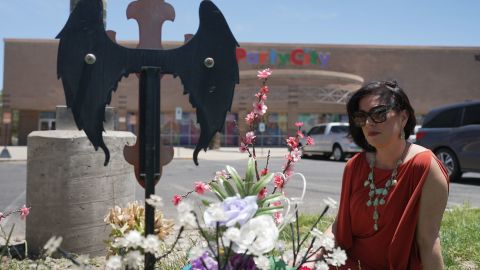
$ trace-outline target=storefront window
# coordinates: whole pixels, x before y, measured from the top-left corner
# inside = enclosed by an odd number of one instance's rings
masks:
[[[224,129],[224,133],[222,136],[222,146],[238,146],[239,142],[237,124],[238,118],[238,114],[233,113],[229,113],[228,115],[227,113]]]
[[[55,123],[56,113],[54,112],[40,112],[39,121],[39,125],[38,129],[41,130],[55,130]]]
[[[298,114],[298,121],[302,122],[305,124],[302,128],[302,130],[306,132],[312,128],[315,125],[323,123],[336,122],[348,122],[348,116],[344,114],[329,114],[309,113]]]
[[[265,126],[265,131],[261,133],[258,129],[254,132],[258,134],[256,142],[258,146],[268,145],[272,145],[277,146],[282,144],[285,136],[287,135],[287,129],[288,125],[287,118],[287,113],[268,113],[270,114],[264,115],[263,119]]]
[[[161,130],[162,142],[165,144],[174,145],[178,145],[191,146],[196,144],[200,135],[200,126],[196,122],[196,114],[193,112],[182,112],[182,120],[175,120],[175,117],[173,113],[161,113]]]
[[[175,120],[175,117],[174,113],[161,113],[161,135],[163,143],[169,145],[194,146],[198,143],[201,131],[200,126],[197,122],[196,113],[194,112],[182,112],[182,120]],[[237,114],[227,114],[224,129],[224,134],[222,134],[221,146],[238,146],[238,132],[236,124],[237,118]]]

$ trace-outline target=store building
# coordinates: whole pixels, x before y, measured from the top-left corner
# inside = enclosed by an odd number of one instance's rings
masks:
[[[266,102],[268,109],[263,121],[266,127],[261,141],[266,145],[283,145],[283,138],[294,131],[296,120],[305,122],[305,129],[317,123],[333,121],[346,121],[345,104],[351,93],[363,84],[372,80],[396,79],[409,96],[419,118],[434,107],[457,102],[480,99],[480,47],[444,47],[296,44],[240,43],[241,47],[237,51],[240,69],[240,84],[236,86],[232,112],[226,116],[225,133],[221,137],[222,145],[238,145],[238,133],[245,130],[244,117],[251,110],[255,94],[261,85],[256,76],[257,70],[269,67],[274,71],[269,83],[270,93]],[[55,128],[55,109],[57,105],[66,105],[62,85],[57,78],[56,70],[57,40],[19,39],[5,39],[4,88],[5,110],[11,110],[14,115],[19,145],[25,145],[27,136],[31,131]],[[195,145],[199,135],[199,127],[196,123],[195,111],[191,108],[180,81],[164,75],[161,88],[161,129],[165,142],[178,145]],[[117,129],[135,132],[137,127],[138,79],[134,74],[122,80],[110,103],[117,111]],[[164,42],[165,49],[181,46],[181,42]],[[137,42],[119,42],[124,46],[135,47]]]

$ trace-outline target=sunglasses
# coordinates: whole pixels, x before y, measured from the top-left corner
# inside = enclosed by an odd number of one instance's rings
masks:
[[[386,121],[388,112],[393,108],[392,106],[384,105],[379,105],[372,108],[367,112],[363,111],[358,111],[354,113],[353,114],[353,121],[356,127],[362,127],[366,125],[367,118],[369,117],[373,122],[378,124]]]

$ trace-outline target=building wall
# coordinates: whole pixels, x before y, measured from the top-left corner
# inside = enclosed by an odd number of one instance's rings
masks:
[[[332,89],[347,92],[357,90],[363,83],[374,80],[396,79],[408,94],[417,114],[422,115],[428,112],[431,108],[447,104],[480,98],[480,62],[475,60],[475,55],[480,53],[480,48],[383,46],[291,44],[242,43],[239,50],[240,84],[236,87],[232,110],[238,121],[240,132],[245,130],[242,119],[251,109],[254,96],[260,85],[256,75],[257,70],[270,66],[275,72],[269,81],[270,93],[267,103],[273,118],[287,118],[288,131],[292,132],[294,122],[307,114],[318,115],[318,122],[323,114],[345,114],[345,100],[329,100],[325,93],[331,93]],[[19,143],[23,143],[26,136],[29,132],[38,128],[38,118],[41,112],[54,112],[57,105],[66,105],[61,82],[57,80],[56,69],[57,40],[5,39],[4,91],[10,95],[12,109],[21,111],[19,131]],[[161,110],[166,118],[174,116],[176,107],[181,107],[184,113],[194,118],[194,111],[188,101],[188,96],[183,94],[183,88],[179,80],[167,75],[162,79]],[[111,105],[118,108],[120,120],[131,119],[137,110],[138,102],[138,78],[132,74],[127,78],[123,78],[112,98]],[[170,48],[181,46],[179,42],[164,42],[164,48]],[[120,42],[123,46],[136,47],[136,42]],[[123,129],[127,129],[127,123],[120,121],[119,126]]]
[[[21,145],[27,145],[27,138],[28,134],[34,131],[39,130],[39,113],[38,111],[30,110],[20,110],[19,118],[18,133],[18,144]]]

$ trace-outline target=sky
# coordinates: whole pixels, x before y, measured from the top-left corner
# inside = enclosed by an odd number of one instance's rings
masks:
[[[480,1],[476,0],[303,0],[213,0],[225,16],[233,33],[240,45],[244,42],[322,44],[414,45],[439,46],[456,46],[479,47],[480,52]],[[4,38],[31,38],[50,39],[55,37],[64,25],[69,15],[69,0],[0,0],[0,89],[3,89]],[[164,22],[162,40],[167,41],[182,41],[185,33],[195,33],[198,27],[198,9],[200,0],[166,0],[174,7],[176,14],[175,22]],[[127,20],[125,13],[128,4],[135,0],[108,0],[107,9],[107,29],[117,31],[117,40],[138,40],[138,26],[135,20]]]

